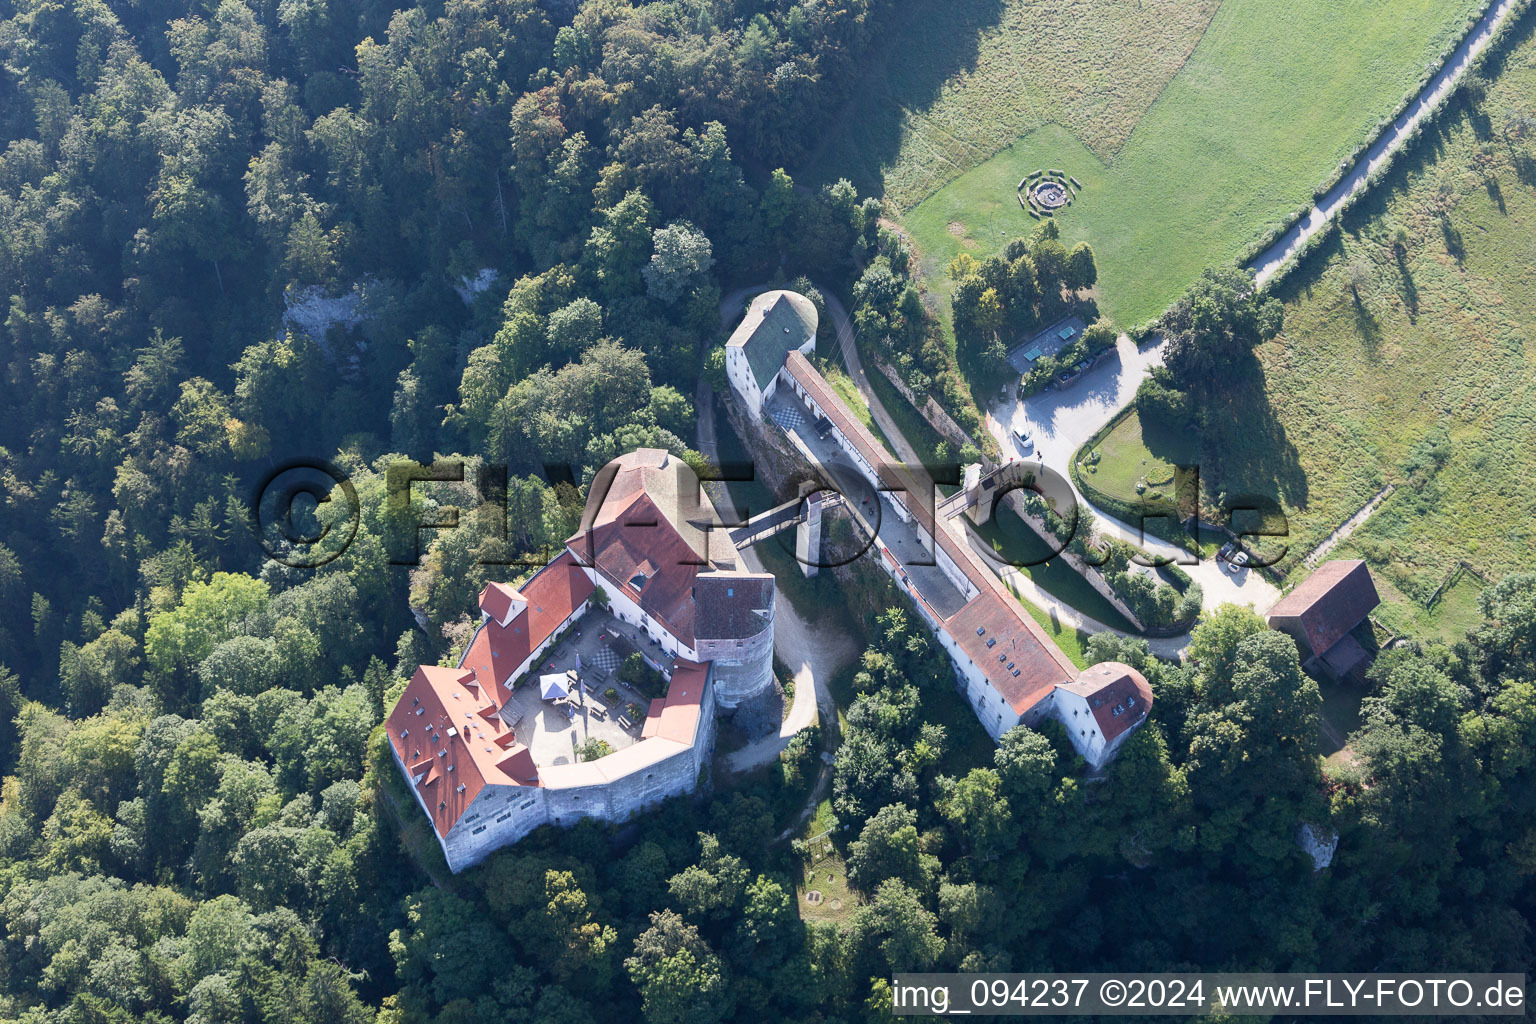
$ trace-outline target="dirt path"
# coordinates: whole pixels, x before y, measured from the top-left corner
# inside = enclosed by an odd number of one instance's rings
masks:
[[[1304,565],[1310,568],[1317,564],[1332,548],[1347,538],[1367,520],[1370,516],[1395,490],[1395,485],[1389,484],[1376,493],[1363,507],[1330,534],[1310,553],[1304,558]]]
[[[922,461],[915,449],[910,445],[885,408],[870,383],[857,351],[854,330],[844,307],[835,295],[823,291],[823,296],[834,324],[841,353],[850,377],[869,405],[872,415],[886,437],[898,450],[894,453],[907,464],[919,465]]]
[[[1517,0],[1498,0],[1466,35],[1436,75],[1427,83],[1418,96],[1371,145],[1364,156],[1316,205],[1311,212],[1250,264],[1260,286],[1275,275],[1286,260],[1327,224],[1338,213],[1353,194],[1364,187],[1371,173],[1386,164],[1394,153],[1408,141],[1412,133],[1453,91],[1461,75],[1487,46],[1495,33],[1517,5]]]

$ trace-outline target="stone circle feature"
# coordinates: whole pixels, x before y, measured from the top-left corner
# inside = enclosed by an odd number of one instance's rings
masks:
[[[1075,179],[1058,169],[1040,169],[1032,172],[1019,182],[1017,189],[1020,206],[1036,219],[1052,216],[1058,211],[1072,204],[1081,186]]]
[[[1056,181],[1046,180],[1035,185],[1032,190],[1032,197],[1039,206],[1053,210],[1062,207],[1068,202],[1069,196],[1067,189]]]

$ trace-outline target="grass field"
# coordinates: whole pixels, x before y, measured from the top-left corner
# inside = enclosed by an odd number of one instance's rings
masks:
[[[1184,437],[1176,434],[1144,440],[1142,423],[1134,411],[1121,419],[1097,447],[1099,460],[1083,469],[1092,485],[1122,500],[1132,502],[1153,492],[1171,493],[1176,464],[1190,464],[1194,453],[1188,450]],[[1137,492],[1137,484],[1146,484],[1145,492]]]
[[[1343,223],[1342,230],[1281,285],[1287,321],[1282,335],[1259,350],[1248,371],[1234,375],[1200,445],[1203,483],[1213,493],[1266,495],[1280,500],[1290,522],[1290,553],[1279,567],[1299,579],[1303,556],[1388,482],[1398,488],[1330,557],[1367,559],[1387,600],[1380,617],[1395,629],[1420,635],[1455,636],[1477,620],[1475,580],[1458,580],[1432,609],[1425,603],[1462,559],[1491,579],[1530,565],[1536,541],[1536,153],[1531,140],[1505,138],[1505,127],[1536,112],[1536,15],[1527,13],[1517,28],[1516,44],[1503,64],[1489,68],[1493,83],[1478,109],[1459,101],[1438,126]],[[1407,233],[1405,250],[1393,244],[1399,226]]]
[[[813,851],[810,864],[802,863],[801,879],[796,888],[797,906],[802,920],[835,923],[842,923],[849,919],[860,903],[858,896],[849,886],[846,866],[833,841],[833,835],[838,825],[829,800],[825,799],[818,804],[816,812],[798,838],[808,840]],[[806,897],[813,892],[818,898],[813,902]]]
[[[944,266],[961,249],[983,256],[1036,224],[1015,200],[1015,187],[1024,173],[1040,167],[1061,168],[1086,185],[1075,204],[1057,216],[1066,242],[1089,241],[1099,259],[1099,308],[1126,327],[1156,317],[1207,266],[1228,262],[1312,197],[1312,189],[1373,132],[1462,28],[1475,0],[1226,0],[1217,10],[1196,48],[1113,156],[1085,146],[1067,118],[1063,128],[1038,130],[967,171],[911,209],[905,220],[921,251],[928,287],[945,294]]]
[[[1066,126],[1108,162],[1195,47],[1217,7],[1215,0],[929,0],[909,7],[901,27],[870,64],[852,102],[835,122],[810,164],[811,178],[828,181],[847,176],[865,193],[883,195],[905,209],[1034,130],[1054,122]]]
[[[1084,650],[1090,636],[1086,631],[1072,627],[1064,626],[1054,612],[1048,612],[1035,606],[1022,598],[1018,598],[1026,610],[1046,632],[1069,659],[1081,670],[1089,667]]]
[[[889,450],[894,450],[890,442],[874,418],[867,401],[840,363],[827,362],[822,367],[823,375],[836,394],[840,397],[853,415]]]

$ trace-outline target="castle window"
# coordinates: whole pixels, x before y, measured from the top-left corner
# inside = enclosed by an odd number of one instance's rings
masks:
[[[511,815],[509,811],[497,817],[495,820],[498,823],[503,822],[509,819]]]
[[[486,828],[484,824],[473,829],[471,832],[472,835],[477,835],[484,832]]]

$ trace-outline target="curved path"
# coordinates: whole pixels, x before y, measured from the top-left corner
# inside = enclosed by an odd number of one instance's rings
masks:
[[[1375,140],[1356,164],[1316,205],[1307,216],[1296,224],[1249,265],[1261,286],[1275,275],[1287,259],[1296,252],[1337,214],[1352,195],[1363,187],[1371,173],[1386,164],[1394,153],[1404,145],[1415,128],[1449,96],[1461,75],[1488,45],[1496,32],[1521,0],[1497,0],[1467,34],[1436,75],[1432,77],[1412,103]]]
[[[1118,339],[1116,352],[1105,357],[1070,386],[1041,393],[1026,400],[1004,397],[987,410],[986,425],[1006,453],[1015,450],[1010,434],[1014,429],[1026,429],[1035,440],[1034,457],[1068,481],[1073,456],[1098,430],[1132,400],[1142,380],[1163,360],[1163,343],[1159,341],[1140,349],[1124,334]],[[1245,569],[1232,575],[1216,559],[1201,559],[1198,563],[1180,565],[1202,587],[1204,608],[1212,609],[1226,603],[1247,604],[1262,614],[1279,599],[1279,591],[1259,574]],[[1189,557],[1173,544],[1149,535],[1094,506],[1073,486],[1074,498],[1093,512],[1100,530],[1161,557],[1176,560]]]

